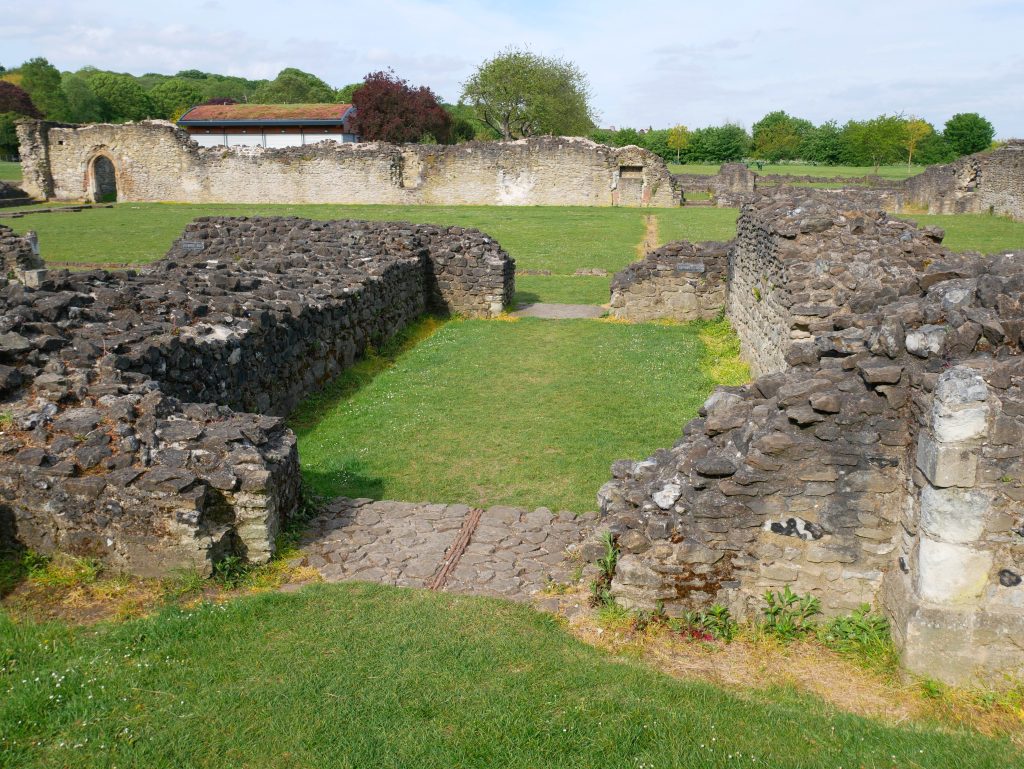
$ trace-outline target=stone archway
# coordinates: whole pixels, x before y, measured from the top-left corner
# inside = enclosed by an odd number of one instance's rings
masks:
[[[96,202],[116,202],[118,197],[117,180],[117,170],[112,160],[108,156],[100,154],[94,157],[89,166],[90,194],[91,199]]]

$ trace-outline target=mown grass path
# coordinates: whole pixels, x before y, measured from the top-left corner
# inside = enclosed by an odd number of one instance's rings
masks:
[[[0,614],[0,764],[21,769],[143,767],[147,769],[273,767],[449,769],[455,767],[630,769],[641,767],[823,767],[1007,769],[1020,764],[1020,755],[1005,741],[911,726],[896,727],[834,711],[820,700],[782,689],[736,694],[706,684],[675,681],[640,664],[617,660],[568,636],[554,617],[506,602],[360,584],[311,586],[296,594],[269,594],[186,610],[172,609],[154,618],[86,629],[55,625],[13,625]]]
[[[747,380],[747,368],[738,362],[738,342],[725,322],[683,325],[625,324],[593,320],[542,320],[527,318],[513,322],[460,320],[448,322],[370,377],[360,372],[377,364],[373,359],[342,375],[334,384],[299,407],[290,420],[298,435],[304,477],[323,495],[487,505],[504,504],[581,512],[594,509],[597,489],[609,478],[610,462],[623,457],[641,458],[677,439],[683,426],[718,383],[737,384]]]

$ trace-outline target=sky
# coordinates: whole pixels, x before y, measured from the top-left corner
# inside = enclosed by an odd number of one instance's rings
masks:
[[[732,121],[748,128],[768,111],[779,109],[813,121],[863,119],[883,113],[915,114],[939,126],[957,112],[980,112],[994,124],[998,138],[1024,137],[1024,0],[866,0],[839,2],[673,0],[665,3],[543,0],[373,0],[337,2],[322,0],[181,0],[157,3],[144,0],[38,0],[6,4],[0,24],[0,64],[10,67],[40,55],[65,71],[87,65],[136,74],[196,69],[255,78],[271,78],[285,66],[315,73],[335,87],[360,80],[369,72],[390,67],[414,85],[428,85],[446,101],[457,101],[462,83],[480,63],[509,45],[572,60],[588,75],[599,126],[665,127],[682,123],[692,128]]]

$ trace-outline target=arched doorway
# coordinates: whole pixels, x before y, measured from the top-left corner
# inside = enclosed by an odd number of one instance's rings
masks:
[[[117,189],[116,170],[112,161],[106,155],[97,155],[92,162],[91,174],[92,186],[92,199],[96,202],[117,202]]]

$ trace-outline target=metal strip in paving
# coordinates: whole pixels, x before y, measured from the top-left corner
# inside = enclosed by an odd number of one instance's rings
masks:
[[[479,508],[469,510],[465,518],[459,534],[447,552],[444,560],[426,587],[434,591],[442,589],[445,585],[450,575],[454,572],[480,521],[483,510]]]

